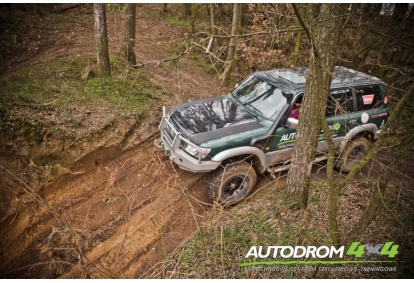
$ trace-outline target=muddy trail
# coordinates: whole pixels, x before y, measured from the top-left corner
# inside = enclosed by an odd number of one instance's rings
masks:
[[[139,278],[184,239],[195,230],[199,216],[208,208],[204,191],[200,189],[202,175],[176,170],[169,160],[162,157],[150,140],[124,152],[120,147],[98,148],[74,163],[70,172],[62,175],[46,186],[42,188],[37,197],[32,194],[33,201],[25,204],[24,210],[2,222],[2,260],[0,268],[3,277],[10,278],[18,277],[33,278],[55,277],[72,278]],[[47,206],[39,201],[40,198],[47,202]]]
[[[45,185],[37,186],[25,172],[38,168],[29,155],[18,151],[21,144],[15,144],[12,151],[0,150],[0,185],[2,194],[1,209],[8,212],[1,216],[0,229],[0,278],[144,278],[184,239],[193,233],[211,208],[207,201],[202,174],[193,174],[176,168],[153,143],[156,136],[161,104],[169,106],[188,100],[217,95],[223,91],[218,81],[189,59],[182,58],[175,69],[158,63],[172,55],[171,50],[186,30],[164,22],[149,15],[162,9],[162,4],[137,6],[137,42],[136,49],[138,62],[148,64],[144,67],[153,82],[170,95],[162,101],[147,118],[132,126],[119,120],[115,125],[120,137],[114,140],[108,140],[105,146],[99,146],[99,142],[72,151],[82,152],[79,156],[68,154],[73,161],[58,164],[64,167],[58,177],[47,180]],[[3,62],[0,73],[10,73],[25,67],[65,58],[78,57],[94,57],[93,19],[89,5],[81,5],[62,14],[44,17],[40,26],[50,26],[46,29],[30,26],[38,41],[29,42],[28,51],[9,58]],[[110,11],[107,16],[110,53],[115,55],[121,41],[121,15]],[[104,135],[94,137],[99,141]],[[63,143],[57,139],[55,144]],[[41,38],[47,38],[46,44]]]

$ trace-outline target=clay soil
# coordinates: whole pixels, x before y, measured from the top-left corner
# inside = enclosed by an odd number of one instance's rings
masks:
[[[39,187],[28,186],[25,177],[18,174],[31,162],[25,157],[5,152],[1,152],[3,169],[0,183],[3,195],[2,208],[9,202],[14,209],[0,224],[0,275],[6,278],[142,278],[184,239],[190,236],[209,208],[200,174],[194,174],[180,170],[172,165],[162,152],[153,145],[161,113],[161,103],[147,118],[137,126],[132,127],[134,138],[129,144],[131,131],[118,143],[107,146],[97,146],[71,163],[69,171]],[[186,31],[182,28],[168,24],[150,15],[161,11],[162,5],[140,4],[137,8],[137,30],[136,51],[138,63],[144,64],[144,69],[150,76],[152,81],[164,91],[173,95],[162,103],[168,106],[193,99],[223,94],[220,82],[190,60],[182,57],[175,68],[159,62],[174,55],[170,48],[178,44]],[[81,5],[58,14],[44,17],[37,23],[30,24],[32,36],[27,51],[5,59],[1,67],[0,73],[10,73],[25,67],[71,57],[94,58],[95,51],[91,5]],[[116,57],[122,37],[121,15],[117,12],[109,11],[107,15],[110,54]],[[54,26],[59,19],[59,32],[46,28]]]

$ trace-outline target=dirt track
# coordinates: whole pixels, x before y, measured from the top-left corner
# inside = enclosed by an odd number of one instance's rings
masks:
[[[161,157],[150,141],[132,149],[123,151],[119,147],[100,148],[90,153],[73,165],[82,170],[64,174],[42,189],[40,194],[58,215],[59,222],[67,229],[61,229],[51,211],[37,202],[30,203],[14,218],[2,223],[3,261],[0,268],[12,277],[22,273],[18,271],[25,266],[45,262],[45,266],[34,267],[27,275],[33,278],[45,277],[47,271],[53,277],[59,274],[63,267],[72,266],[62,277],[79,278],[89,277],[96,278],[138,278],[195,229],[196,214],[202,213],[205,209],[203,191],[199,190],[197,181],[202,176],[174,169],[170,162]],[[83,265],[70,265],[78,257],[82,257]]]
[[[151,272],[151,268],[194,231],[208,207],[200,174],[192,174],[175,168],[153,144],[159,113],[146,127],[137,130],[138,142],[114,144],[108,147],[99,147],[76,160],[71,166],[70,171],[50,181],[47,185],[40,188],[28,188],[20,183],[15,169],[31,165],[23,156],[21,162],[9,168],[15,176],[2,172],[1,185],[10,190],[18,190],[17,211],[0,223],[0,277],[9,278],[138,278],[145,277]],[[33,42],[33,51],[10,58],[3,66],[1,72],[9,72],[27,66],[73,56],[94,57],[93,20],[89,14],[84,14],[83,6],[68,12],[63,30],[67,31],[49,39],[50,45]],[[217,81],[191,62],[184,59],[180,61],[181,68],[172,69],[162,65],[149,69],[153,81],[163,89],[175,95],[166,104],[174,104],[191,99],[216,95],[222,91]],[[182,31],[161,21],[156,23],[141,6],[137,11],[137,62],[146,62],[168,58],[170,54],[169,44],[178,40]],[[110,52],[115,53],[120,40],[119,31],[121,27],[119,14],[108,13],[108,29],[110,40]],[[160,9],[161,5],[144,5],[152,11]],[[18,156],[10,156],[11,161]],[[46,201],[47,205],[43,204],[41,199]]]

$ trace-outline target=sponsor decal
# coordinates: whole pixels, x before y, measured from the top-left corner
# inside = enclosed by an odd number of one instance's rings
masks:
[[[280,146],[281,145],[293,142],[296,136],[296,132],[293,133],[285,134],[284,134],[281,139],[278,145]]]
[[[291,133],[285,134],[284,134],[281,138],[277,146],[280,148],[284,148],[290,146],[294,141],[296,137],[296,132]],[[331,126],[329,126],[329,127],[332,132],[333,135],[331,136],[336,137],[341,127],[341,123],[338,122]],[[320,136],[319,140],[323,140],[324,138],[324,134],[322,130]]]
[[[369,95],[364,95],[362,96],[364,105],[367,105],[372,104],[372,103],[374,99],[374,94],[367,94]]]
[[[365,112],[363,112],[361,116],[361,122],[364,124],[368,122],[369,118],[369,114]]]
[[[383,113],[372,115],[372,118],[382,117],[383,116],[387,116],[388,114],[389,113],[385,112]]]

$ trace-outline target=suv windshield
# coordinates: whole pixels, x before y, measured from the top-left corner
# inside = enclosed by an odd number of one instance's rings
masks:
[[[287,100],[282,91],[278,88],[252,75],[235,88],[232,94],[235,99],[239,101],[242,105],[258,114],[260,116],[266,119],[273,121],[279,114],[282,108],[287,102]]]

